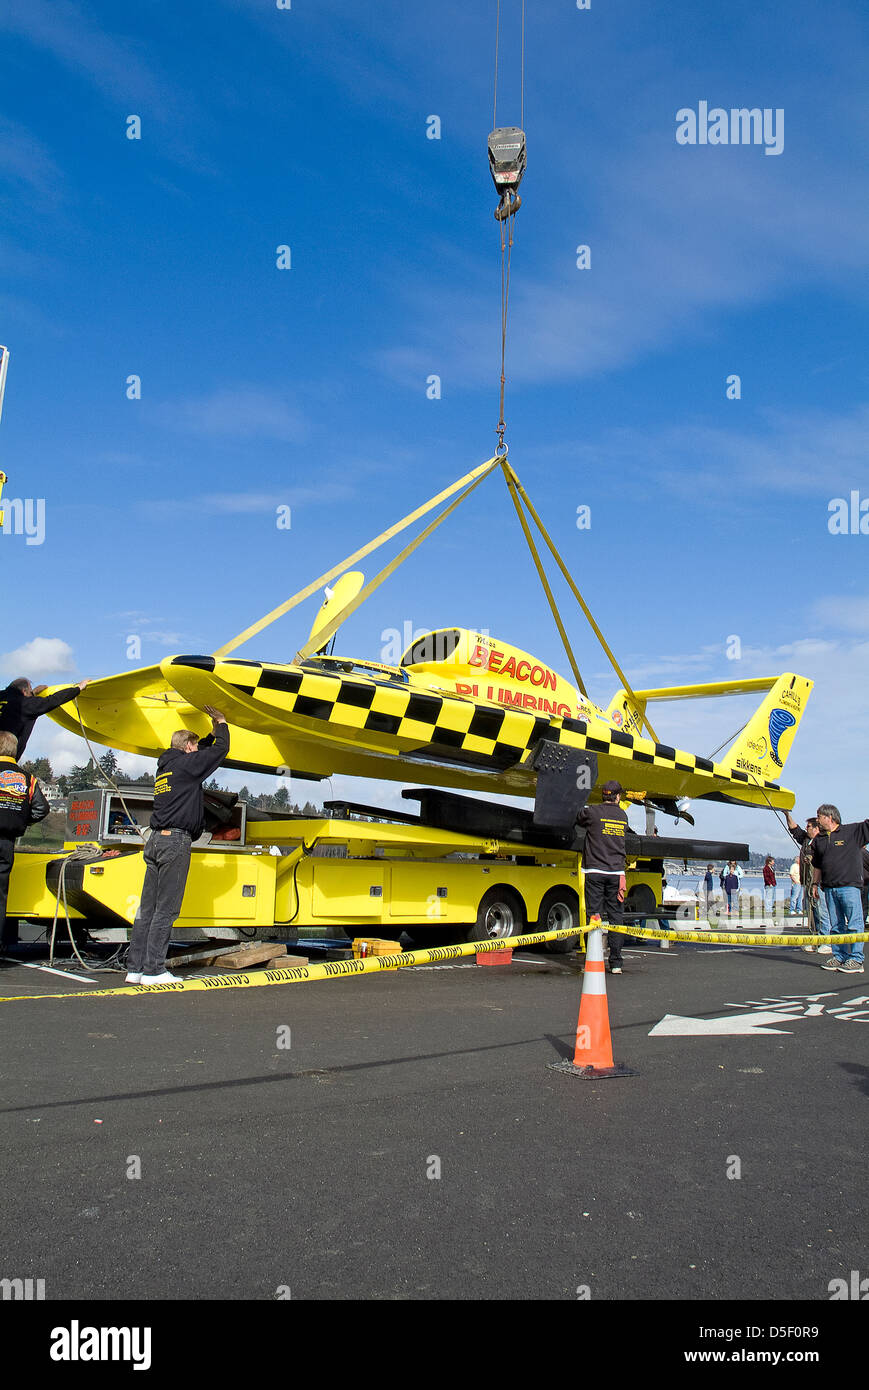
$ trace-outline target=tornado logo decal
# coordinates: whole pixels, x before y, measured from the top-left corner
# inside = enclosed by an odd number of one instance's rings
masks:
[[[784,764],[778,754],[778,748],[780,740],[784,732],[796,723],[794,716],[788,711],[781,708],[775,708],[771,713],[769,719],[770,755],[777,766],[781,768]]]

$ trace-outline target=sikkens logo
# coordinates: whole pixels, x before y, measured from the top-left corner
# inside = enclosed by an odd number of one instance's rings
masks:
[[[758,776],[762,775],[760,767],[756,764],[750,762],[742,758],[737,758],[737,768],[740,770],[751,772]]]

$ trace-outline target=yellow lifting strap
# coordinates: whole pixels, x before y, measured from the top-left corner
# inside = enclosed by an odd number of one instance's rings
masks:
[[[568,570],[516,474],[506,458],[501,457],[500,461],[509,485],[514,485],[585,615],[629,697],[642,714],[642,719],[653,741],[657,743],[658,738],[647,717],[642,703],[637,701],[627,678],[621,669]],[[556,614],[555,603],[547,583],[543,578],[542,567],[530,540],[524,520],[523,527],[554,614]],[[560,618],[556,615],[556,620],[572,667],[579,680],[572,654],[563,630]],[[582,693],[586,693],[580,681]]]
[[[333,567],[296,594],[218,649],[212,654],[218,659],[222,659],[278,619],[290,611],[344,571],[349,566],[368,555],[430,511],[441,502],[458,492],[475,479],[481,480],[500,462],[496,456],[461,478],[373,540]]]
[[[528,546],[548,600],[578,688],[584,696],[588,695],[577,665],[556,603],[516,491],[512,469],[507,465],[504,469],[508,488]]]
[[[483,481],[484,473],[474,481],[438,516],[364,587],[359,594],[332,617],[299,651],[293,659],[296,664],[308,658],[315,650],[319,650],[339,627],[433,532],[465,499]]]

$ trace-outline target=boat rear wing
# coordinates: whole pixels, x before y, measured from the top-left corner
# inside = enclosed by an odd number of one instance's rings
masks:
[[[628,732],[640,733],[647,701],[695,699],[766,692],[765,698],[750,717],[727,751],[720,757],[720,762],[733,770],[764,781],[776,781],[782,770],[814,684],[811,680],[792,673],[785,673],[780,676],[753,678],[635,691],[633,698],[623,689],[612,699],[606,715]]]

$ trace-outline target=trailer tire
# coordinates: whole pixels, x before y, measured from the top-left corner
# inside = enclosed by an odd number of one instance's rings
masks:
[[[506,885],[494,887],[486,892],[479,905],[476,922],[468,931],[467,940],[471,942],[505,938],[522,934],[526,929],[526,915],[524,902],[515,890]]]
[[[537,925],[537,931],[556,930],[573,926],[579,929],[580,919],[580,910],[579,899],[576,891],[567,886],[560,886],[548,891],[541,902]],[[580,936],[561,938],[555,941],[544,943],[543,949],[550,953],[559,954],[575,951],[580,945]]]
[[[643,914],[650,917],[655,916],[660,909],[656,899],[654,891],[648,884],[640,883],[634,885],[628,890],[623,903],[623,910],[628,913]],[[627,930],[631,929],[628,924]]]

